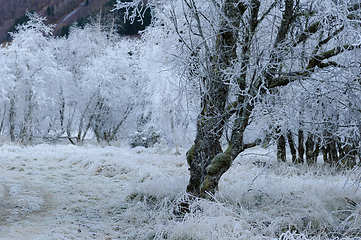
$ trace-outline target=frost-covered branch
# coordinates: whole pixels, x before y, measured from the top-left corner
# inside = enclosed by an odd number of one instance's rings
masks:
[[[137,17],[140,17],[140,20],[143,25],[143,21],[145,10],[150,6],[143,0],[136,0],[123,2],[122,0],[117,0],[115,7],[113,10],[113,11],[121,9],[124,9],[124,20],[125,22],[128,18],[132,24],[133,24]]]

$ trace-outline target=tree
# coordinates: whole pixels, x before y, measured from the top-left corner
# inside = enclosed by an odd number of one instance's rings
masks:
[[[162,130],[164,139],[169,143],[173,143],[177,150],[177,145],[183,146],[188,144],[193,139],[194,127],[192,123],[196,117],[193,110],[192,102],[198,102],[197,95],[182,86],[180,86],[176,71],[174,71],[173,60],[173,56],[178,54],[177,48],[174,43],[178,40],[177,36],[171,35],[164,31],[163,26],[157,26],[148,31],[143,32],[140,46],[139,67],[148,80],[142,91],[144,109],[140,118],[138,131],[142,131],[144,127],[153,127],[157,130]],[[145,117],[148,121],[142,121]],[[183,93],[180,93],[180,88]]]
[[[51,27],[44,24],[45,19],[35,14],[28,13],[29,21],[25,24],[18,26],[17,31],[12,34],[13,39],[12,43],[3,49],[1,56],[4,57],[5,69],[3,81],[7,81],[4,88],[8,104],[9,117],[8,118],[8,131],[12,141],[20,141],[26,144],[32,143],[34,139],[39,137],[44,134],[44,130],[52,117],[52,115],[49,110],[52,109],[56,94],[58,82],[61,77],[67,75],[56,65],[54,57],[50,50],[51,42],[49,36],[53,33]]]
[[[92,129],[98,141],[104,141],[109,142],[115,139],[121,127],[133,111],[140,105],[139,102],[143,100],[140,93],[148,81],[147,77],[143,75],[138,66],[139,57],[136,49],[138,43],[129,41],[124,38],[112,47],[108,46],[99,57],[92,59],[84,74],[82,90],[86,90],[92,96],[94,103],[90,110],[89,125]],[[117,64],[122,61],[121,65]],[[133,52],[130,56],[129,52]]]
[[[345,69],[338,57],[359,49],[360,45],[357,41],[360,35],[354,30],[359,28],[358,13],[361,5],[348,2],[294,0],[274,1],[262,1],[257,0],[243,1],[234,0],[212,1],[182,0],[168,3],[156,1],[153,6],[169,18],[155,16],[166,29],[177,35],[182,47],[179,56],[187,69],[186,80],[198,87],[200,95],[200,112],[197,119],[197,129],[194,143],[187,153],[187,160],[190,167],[190,179],[187,189],[188,193],[197,197],[208,198],[216,192],[220,178],[231,166],[235,158],[246,149],[261,143],[257,138],[246,143],[245,134],[252,121],[257,118],[254,114],[259,106],[270,101],[269,97],[288,85],[316,78],[328,69]],[[130,17],[137,13],[130,8],[139,5],[139,0],[129,4],[118,2],[117,7],[130,11]],[[230,138],[224,151],[222,147],[221,140],[227,126],[231,127]]]

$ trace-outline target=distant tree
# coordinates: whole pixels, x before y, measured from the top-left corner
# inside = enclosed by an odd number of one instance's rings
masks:
[[[45,19],[35,14],[28,14],[30,20],[25,24],[19,25],[16,32],[12,34],[13,42],[0,50],[0,69],[1,81],[4,87],[0,89],[0,103],[3,108],[0,114],[0,132],[10,136],[11,140],[29,144],[44,141],[57,141],[63,138],[68,139],[72,144],[81,145],[87,138],[94,138],[100,142],[110,142],[121,137],[125,138],[137,130],[144,130],[152,125],[156,128],[155,132],[161,131],[169,135],[175,135],[177,128],[187,129],[179,123],[182,116],[176,116],[181,112],[170,98],[172,89],[171,83],[172,75],[162,67],[162,61],[170,56],[172,52],[165,48],[159,49],[153,41],[159,41],[160,35],[153,33],[151,42],[136,39],[120,38],[116,36],[111,37],[107,27],[98,22],[79,28],[74,25],[69,28],[69,33],[68,37],[52,38],[52,27],[44,24]],[[141,123],[142,116],[147,120]],[[156,66],[160,71],[153,71]],[[166,140],[173,141],[172,136]],[[147,59],[154,59],[148,63]],[[163,88],[159,93],[159,86]]]
[[[6,100],[9,106],[8,110],[9,114],[7,129],[12,141],[19,141],[25,144],[31,143],[42,137],[47,126],[52,121],[54,112],[51,112],[57,93],[59,81],[67,75],[55,63],[51,49],[51,42],[49,37],[52,33],[52,28],[44,23],[45,19],[35,14],[29,13],[26,16],[30,19],[26,23],[17,27],[16,32],[11,34],[13,39],[11,44],[2,50],[2,57],[7,56],[3,61],[6,71],[3,76],[8,80],[4,85],[6,93]]]
[[[84,74],[83,81],[85,85],[82,87],[82,91],[86,90],[88,96],[93,97],[93,104],[89,109],[88,125],[94,133],[98,142],[104,141],[108,143],[116,139],[123,126],[130,115],[134,110],[138,110],[139,102],[143,100],[140,96],[140,92],[148,81],[141,71],[138,67],[139,56],[135,47],[136,42],[130,42],[124,39],[114,46],[105,48],[101,56],[94,58],[86,68]],[[125,54],[131,49],[134,55]],[[122,62],[122,65],[118,65],[118,62]]]
[[[17,30],[18,26],[22,25],[27,23],[30,19],[28,15],[30,12],[30,14],[34,14],[36,12],[33,10],[15,19],[14,23],[12,25],[8,30],[8,35],[10,39],[11,37],[11,33],[13,33]]]
[[[141,31],[151,24],[151,10],[150,8],[146,8],[142,14],[142,17],[137,17],[133,20],[125,19],[124,23],[121,24],[121,28],[119,28],[118,33],[122,35],[136,35]],[[120,14],[123,18],[124,13],[121,13]]]
[[[68,37],[70,32],[69,33],[70,27],[70,25],[65,25],[67,26],[63,26],[61,31],[60,36],[63,36]]]

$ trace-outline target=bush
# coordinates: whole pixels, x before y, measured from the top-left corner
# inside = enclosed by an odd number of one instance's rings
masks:
[[[129,137],[128,141],[131,147],[134,148],[138,146],[142,146],[147,148],[149,147],[153,147],[156,143],[160,143],[160,141],[163,135],[163,132],[161,131],[156,131],[154,127],[152,126],[148,128],[148,129],[141,132],[136,132]]]

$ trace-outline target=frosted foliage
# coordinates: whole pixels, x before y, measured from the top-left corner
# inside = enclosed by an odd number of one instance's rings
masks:
[[[283,61],[279,64],[279,71],[286,74],[299,71],[305,68],[308,60],[317,53],[321,53],[346,44],[358,45],[360,41],[359,19],[350,16],[350,7],[356,2],[348,1],[315,1],[303,0],[294,3],[300,15],[290,28],[288,35],[283,43],[276,49],[274,44],[281,21],[285,2],[261,1],[259,18],[264,17],[259,23],[251,42],[250,51],[250,58],[246,68],[242,68],[242,40],[238,45],[238,58],[231,67],[222,73],[230,79],[231,87],[230,102],[234,100],[240,92],[236,82],[239,75],[246,71],[253,74],[247,74],[247,85],[253,81],[252,75],[262,78],[264,74],[270,66],[269,58],[272,54],[276,54]],[[301,81],[296,81],[283,88],[265,96],[260,94],[251,97],[258,103],[253,114],[252,130],[247,129],[247,135],[255,135],[262,136],[262,131],[267,133],[274,132],[273,128],[282,126],[282,134],[289,129],[296,131],[302,126],[303,130],[319,134],[325,129],[321,126],[331,119],[338,126],[347,126],[333,133],[343,139],[349,134],[357,138],[357,130],[358,103],[360,98],[359,87],[353,80],[359,77],[359,64],[358,57],[353,55],[359,53],[359,48],[335,56],[329,59],[343,64],[341,68],[329,67],[322,70],[318,69]],[[169,59],[174,63],[172,68],[182,73],[182,82],[170,86],[176,86],[185,93],[194,95],[182,95],[183,99],[188,98],[187,107],[198,108],[192,106],[191,102],[197,99],[197,94],[208,91],[200,79],[209,77],[209,60],[215,50],[217,32],[221,21],[225,20],[218,5],[223,3],[216,1],[148,1],[148,7],[153,8],[153,27],[146,30],[147,43],[156,43],[156,45],[148,45],[148,56],[154,51],[162,53],[151,58],[163,64],[160,70],[166,68],[170,64],[164,64]],[[153,95],[153,103],[158,104],[162,98],[174,100],[170,97],[162,97],[169,87],[165,82],[158,81],[158,85],[149,85],[165,90]],[[309,33],[304,43],[293,44],[303,32],[310,31],[306,28],[315,25],[320,29],[315,33]],[[122,3],[118,1],[116,8],[124,8],[130,11],[128,15],[138,14],[130,9],[141,2],[136,0],[129,3]],[[247,22],[242,22],[239,31],[240,39],[247,33]],[[196,66],[197,73],[188,74],[192,66]],[[158,37],[159,41],[153,41],[152,32]],[[245,5],[249,7],[250,1],[244,1]],[[162,102],[162,106],[167,106],[167,102]],[[334,34],[341,30],[342,34]],[[352,91],[352,98],[348,93]],[[172,54],[178,57],[173,59]],[[165,112],[170,108],[164,108]],[[245,16],[249,13],[247,9]]]
[[[337,131],[333,133],[343,139],[348,138],[358,139],[360,136],[358,125],[359,125],[359,109],[361,98],[361,94],[359,85],[356,81],[359,71],[354,67],[353,73],[333,72],[324,72],[317,75],[308,81],[306,80],[301,83],[295,83],[284,88],[276,95],[268,99],[274,104],[260,104],[255,112],[255,116],[260,116],[260,121],[256,123],[259,126],[267,126],[267,123],[274,122],[279,126],[283,126],[283,130],[302,128],[307,131],[322,136],[327,124],[337,126]],[[328,79],[327,83],[324,79]]]
[[[353,239],[360,236],[360,209],[361,195],[351,183],[355,176],[351,172],[335,175],[330,168],[319,166],[318,168],[296,167],[277,163],[274,152],[260,148],[245,152],[225,175],[221,182],[220,191],[213,202],[205,200],[195,200],[191,206],[191,212],[184,215],[175,214],[177,203],[183,198],[188,176],[185,155],[174,156],[174,149],[163,149],[161,154],[153,149],[138,147],[134,149],[110,147],[101,148],[89,145],[82,147],[67,145],[39,145],[32,147],[21,147],[14,145],[5,145],[1,147],[0,210],[0,239],[175,239],[332,239],[336,237],[344,239]],[[267,168],[255,166],[256,161],[267,163]]]
[[[253,129],[261,129],[265,132],[276,135],[274,129],[282,126],[280,134],[285,134],[289,129],[297,136],[298,129],[314,134],[323,139],[324,132],[332,127],[332,134],[343,142],[352,139],[357,142],[360,137],[359,126],[359,106],[361,95],[359,84],[360,73],[359,64],[360,49],[356,49],[352,51],[346,51],[330,58],[330,62],[336,62],[342,64],[338,67],[317,68],[315,72],[305,79],[295,81],[267,95],[266,100],[262,97],[256,106],[253,116],[258,119],[252,122]],[[347,48],[350,44],[357,47],[360,43],[360,27],[358,19],[352,19],[348,8],[356,2],[350,1],[300,1],[300,10],[307,12],[311,6],[315,11],[307,20],[308,26],[318,23],[322,24],[322,32],[315,34],[311,34],[305,44],[301,44],[281,54],[293,56],[284,60],[281,65],[281,72],[295,72],[307,66],[305,60],[316,53],[329,51],[338,46],[343,46]],[[265,57],[272,46],[260,43],[276,37],[271,26],[278,21],[272,12],[260,26],[256,34],[263,34],[258,36],[255,51]],[[320,40],[324,40],[342,28],[341,34],[337,34],[322,44],[319,44]],[[302,28],[297,30],[291,30],[291,35],[298,36]],[[260,65],[269,63],[261,58]],[[305,20],[301,18],[297,23],[302,25]],[[267,9],[266,3],[263,8]]]
[[[66,77],[67,73],[59,66],[56,64],[55,59],[51,51],[51,41],[48,37],[51,33],[51,28],[43,23],[44,19],[40,18],[35,15],[29,14],[30,22],[19,27],[17,32],[13,34],[14,41],[6,48],[2,48],[2,61],[5,67],[2,71],[4,78],[1,80],[7,83],[2,85],[5,94],[2,99],[4,104],[7,109],[11,108],[11,104],[17,113],[17,118],[15,121],[22,126],[19,132],[23,141],[35,134],[41,134],[48,123],[48,118],[51,114],[48,110],[54,108],[55,104],[58,87],[62,77]],[[11,98],[15,102],[9,104]],[[40,122],[43,119],[40,126],[35,123]]]
[[[197,96],[190,94],[180,85],[179,76],[180,65],[179,64],[179,59],[175,56],[179,55],[179,47],[177,44],[177,37],[167,31],[167,26],[159,26],[148,29],[143,33],[143,37],[147,41],[143,41],[140,47],[139,54],[140,61],[139,66],[150,81],[145,86],[143,91],[148,97],[148,104],[144,114],[150,114],[151,119],[149,124],[163,131],[168,141],[174,141],[174,138],[181,143],[186,144],[190,142],[191,136],[194,129],[192,120],[194,119],[198,109],[191,106],[189,100],[196,99]],[[173,124],[175,135],[172,132],[171,125]]]
[[[99,141],[109,141],[121,138],[125,139],[136,131],[142,131],[151,126],[164,133],[165,138],[170,145],[176,140],[181,143],[188,144],[192,131],[190,125],[191,117],[187,103],[182,100],[176,72],[172,70],[175,65],[173,60],[178,50],[172,44],[175,36],[167,34],[162,27],[144,31],[144,39],[107,38],[108,34],[99,30],[99,26],[88,25],[81,29],[72,27],[68,38],[50,38],[52,31],[51,26],[44,25],[44,19],[34,14],[29,14],[30,20],[27,24],[20,26],[17,32],[13,34],[13,42],[1,50],[0,60],[3,66],[0,71],[4,84],[0,90],[3,94],[0,100],[4,110],[0,116],[3,120],[2,131],[16,140],[26,143],[48,140],[55,141],[64,137],[79,145],[86,139],[95,138]],[[168,50],[174,48],[174,52]]]

